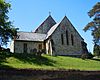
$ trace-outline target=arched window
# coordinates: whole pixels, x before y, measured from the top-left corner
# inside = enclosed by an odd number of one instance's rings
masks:
[[[68,46],[69,44],[68,33],[67,29],[66,31],[66,42]]]
[[[73,46],[74,44],[74,37],[71,33],[71,40]]]
[[[61,40],[62,46],[64,43],[64,41],[63,34],[61,34]]]

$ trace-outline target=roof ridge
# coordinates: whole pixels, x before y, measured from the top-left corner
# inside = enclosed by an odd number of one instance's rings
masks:
[[[31,32],[19,32],[18,34],[17,32],[18,38],[16,38],[16,40],[20,40],[29,41],[44,41],[46,37],[46,34],[35,33]]]
[[[22,33],[20,32],[24,33],[28,33],[39,34],[43,34],[45,33],[39,33],[31,32],[19,31],[18,32]],[[47,34],[45,34],[45,35],[46,35]]]

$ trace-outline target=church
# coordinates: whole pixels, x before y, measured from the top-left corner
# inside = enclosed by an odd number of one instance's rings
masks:
[[[52,17],[50,14],[43,23],[38,27],[37,28],[34,32],[25,32],[21,31],[17,32],[17,36],[12,40],[10,47],[11,52],[16,53],[30,53],[43,51],[46,53],[44,54],[53,55],[57,55],[74,56],[81,56],[82,53],[86,51],[87,51],[86,44],[84,41],[84,40],[72,24],[69,19],[65,16],[64,17],[59,23],[56,23],[56,22]]]

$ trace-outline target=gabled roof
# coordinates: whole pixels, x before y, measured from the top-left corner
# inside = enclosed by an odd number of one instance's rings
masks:
[[[44,41],[46,37],[46,34],[42,34],[30,32],[18,32],[17,35],[18,35],[16,39],[17,40],[30,41]]]
[[[56,24],[52,27],[51,28],[47,33],[46,39],[53,34],[53,33],[56,29],[62,22],[64,19],[67,19],[70,24],[71,24],[73,28],[81,38],[82,39],[84,40],[75,28],[67,17],[65,16],[62,20],[62,21]]]
[[[73,25],[67,17],[68,16],[65,16],[62,21],[66,18],[73,28],[75,30],[82,40],[84,40],[82,37]]]
[[[75,28],[69,20],[66,16],[62,19],[62,21],[52,26],[47,33],[47,34],[36,33],[32,32],[19,32],[17,33],[18,37],[15,39],[17,40],[30,41],[43,41],[49,38],[57,28],[63,21],[63,20],[67,19],[65,20],[68,20],[68,21],[72,26],[73,28],[81,38],[82,39],[84,40]],[[51,17],[50,15],[47,19]],[[45,21],[44,20],[44,22],[45,22]],[[40,26],[41,26],[41,25],[40,24]]]
[[[56,29],[61,23],[65,18],[68,18],[66,16],[61,20],[62,21],[56,24],[52,27],[51,28],[47,33],[46,39],[50,37],[48,36],[51,36]]]
[[[56,24],[56,22],[52,17],[50,14],[46,19],[45,21],[44,19],[44,23],[43,21],[38,28],[35,28],[37,29],[33,32],[35,32],[41,27],[43,27],[43,24],[48,22],[48,26],[49,25],[51,24],[52,26],[51,27]]]

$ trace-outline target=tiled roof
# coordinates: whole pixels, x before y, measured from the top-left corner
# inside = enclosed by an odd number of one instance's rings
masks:
[[[46,34],[42,34],[30,32],[18,32],[17,35],[18,35],[16,39],[17,40],[30,41],[44,41],[46,37]]]

